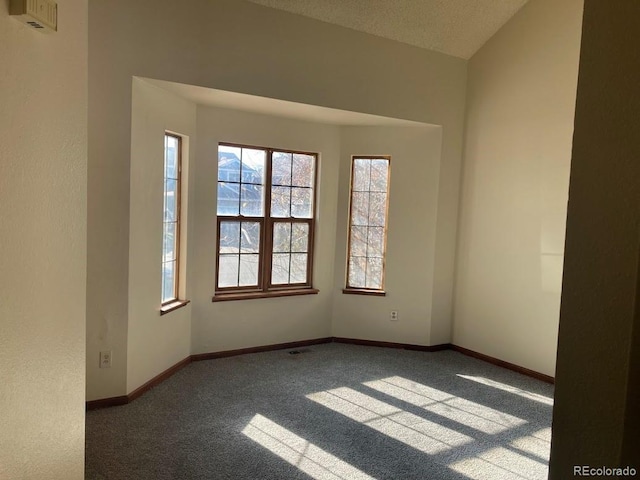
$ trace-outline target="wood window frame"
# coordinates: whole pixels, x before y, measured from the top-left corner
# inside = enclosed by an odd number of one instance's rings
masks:
[[[390,191],[391,155],[352,155],[351,160],[351,173],[349,191],[349,209],[347,239],[347,253],[345,287],[342,291],[345,294],[351,294],[375,296],[386,296],[385,286],[386,268],[387,239],[388,233],[388,218]],[[350,271],[352,229],[354,184],[356,160],[377,160],[375,159],[388,161],[387,168],[385,212],[385,223],[383,229],[382,269],[381,288],[376,288],[354,287],[349,285]]]
[[[261,150],[265,152],[264,194],[263,199],[264,205],[263,216],[225,215],[216,215],[216,262],[215,291],[212,301],[222,301],[315,294],[320,292],[313,287],[313,265],[315,245],[315,228],[317,209],[317,188],[319,165],[319,154],[314,152],[251,145],[226,142],[219,142],[217,147],[224,146],[235,148]],[[312,201],[311,218],[290,217],[271,217],[272,180],[272,164],[274,151],[293,155],[297,154],[310,156],[314,158],[312,187]],[[259,248],[258,281],[256,286],[241,286],[219,287],[219,280],[221,249],[221,223],[226,222],[255,222],[260,224]],[[274,226],[279,223],[291,224],[302,223],[309,225],[309,232],[307,250],[307,277],[304,283],[272,284],[273,240]],[[220,180],[216,179],[216,191]],[[240,178],[239,186],[243,183]]]
[[[163,187],[163,206],[166,195],[166,183],[168,179],[166,175],[166,164],[167,136],[176,140],[177,144],[176,150],[177,178],[170,178],[176,181],[176,220],[173,222],[165,222],[163,208],[163,248],[164,250],[165,230],[166,223],[175,223],[174,244],[174,254],[175,258],[174,273],[174,288],[172,298],[162,301],[159,314],[163,315],[179,308],[189,303],[189,300],[180,300],[181,278],[180,272],[181,266],[181,245],[182,223],[182,168],[183,146],[183,136],[171,132],[165,131],[163,136],[164,142]],[[168,263],[163,260],[163,264]]]

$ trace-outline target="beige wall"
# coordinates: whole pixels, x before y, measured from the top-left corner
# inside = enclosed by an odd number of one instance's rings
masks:
[[[126,359],[129,327],[129,240],[132,76],[141,76],[317,105],[442,125],[442,158],[439,180],[435,271],[441,280],[436,309],[440,326],[449,323],[455,243],[455,217],[457,210],[465,88],[466,61],[237,0],[190,0],[178,3],[168,0],[91,0],[90,7],[89,120],[87,334],[87,397],[98,398],[122,395],[128,390]],[[224,324],[227,310],[237,307],[197,307],[210,300],[211,282],[194,291],[193,318],[221,317]],[[96,360],[100,350],[113,350],[114,367],[100,371]],[[250,337],[253,344],[269,343],[271,337]],[[257,309],[261,302],[257,301],[247,309]],[[194,323],[194,337],[200,332]]]
[[[640,40],[640,3],[632,0],[605,2],[586,0],[577,98],[567,225],[567,236],[558,352],[557,381],[554,412],[550,478],[562,480],[573,476],[573,465],[620,467],[631,465],[640,471],[640,363],[639,334],[640,330],[639,247],[638,226],[640,222],[640,141],[639,132],[640,92],[640,68],[636,46]]]
[[[473,56],[469,63],[463,183],[458,251],[453,343],[549,375],[554,375],[561,286],[565,223],[581,25],[582,0],[536,0],[530,2]]]
[[[191,304],[161,316],[159,312],[162,276],[161,269],[163,224],[162,219],[164,162],[163,138],[166,130],[183,135],[182,179],[184,188],[181,193],[181,280],[181,298],[191,298],[191,285],[188,241],[193,239],[188,233],[194,222],[189,217],[192,192],[188,187],[192,179],[190,166],[195,158],[196,109],[195,105],[134,77],[133,82],[130,185],[129,268],[129,287],[127,360],[127,392],[131,392],[147,381],[190,355],[191,345]],[[100,381],[98,376],[93,381]]]
[[[42,34],[9,17],[6,1],[0,4],[0,219],[0,479],[79,480],[83,478],[84,450],[84,394],[86,235],[87,82],[86,71],[87,2],[83,0],[58,0],[60,31],[50,35]]]
[[[442,130],[435,126],[414,127],[346,127],[341,129],[341,152],[339,206],[337,217],[338,226],[335,241],[336,246],[332,332],[334,336],[341,337],[425,345],[444,342],[439,339],[433,341],[431,333],[434,284],[443,279],[435,278],[436,222],[437,218]],[[351,164],[351,155],[391,155],[391,162],[385,283],[386,297],[341,294],[345,287]],[[391,310],[398,311],[398,321],[390,321]]]

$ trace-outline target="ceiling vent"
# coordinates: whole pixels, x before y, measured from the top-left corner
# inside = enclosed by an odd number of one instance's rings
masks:
[[[48,0],[11,0],[10,7],[10,14],[23,23],[41,32],[49,33],[57,31],[57,5],[54,1]]]

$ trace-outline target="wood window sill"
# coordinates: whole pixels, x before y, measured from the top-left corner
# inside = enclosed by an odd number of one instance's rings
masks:
[[[306,288],[304,289],[282,290],[267,291],[234,293],[218,293],[212,297],[212,302],[229,301],[254,299],[265,298],[291,296],[319,294],[319,290],[314,288]]]
[[[173,302],[172,302],[165,305],[161,306],[160,311],[160,315],[164,315],[178,309],[183,307],[190,303],[190,300],[178,300]]]
[[[360,289],[350,288],[346,288],[342,290],[343,295],[344,294],[364,295],[371,296],[382,296],[382,297],[386,296],[386,292],[382,290],[374,290]]]

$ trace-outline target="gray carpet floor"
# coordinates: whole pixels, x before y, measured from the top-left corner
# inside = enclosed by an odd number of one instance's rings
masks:
[[[331,343],[297,349],[302,353],[292,355],[288,349],[192,363],[129,405],[89,411],[86,417],[86,480],[297,479],[336,480],[359,479],[508,480],[542,480],[547,478],[553,386],[451,351],[432,353]]]

